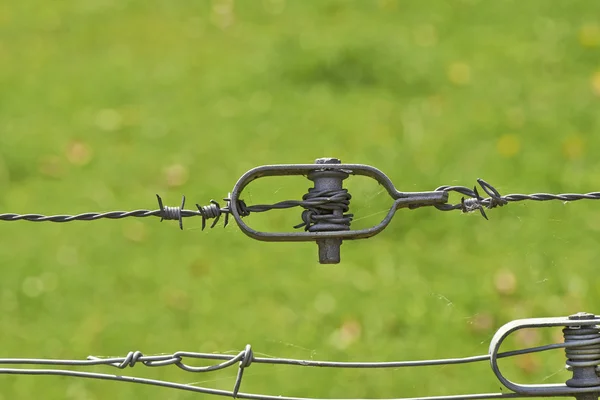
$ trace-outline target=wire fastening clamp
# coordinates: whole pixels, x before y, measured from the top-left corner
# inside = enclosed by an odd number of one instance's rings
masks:
[[[584,313],[580,313],[565,317],[537,318],[514,320],[501,327],[492,338],[489,349],[491,367],[498,380],[508,389],[520,395],[527,396],[561,397],[574,396],[579,400],[597,399],[600,392],[600,379],[597,375],[597,369],[600,362],[600,331],[597,326],[600,322],[600,318],[592,314]],[[567,368],[573,371],[573,378],[568,380],[565,384],[519,384],[511,381],[503,375],[499,368],[498,361],[502,353],[499,352],[501,345],[509,335],[521,329],[532,328],[564,327],[563,332],[565,339],[564,343],[542,346],[535,349],[529,349],[528,352],[537,351],[544,351],[550,349],[564,348],[567,358]],[[517,350],[509,353],[517,355],[525,352]]]
[[[383,231],[391,221],[396,211],[414,205],[428,205],[445,204],[448,199],[448,193],[444,191],[418,192],[400,192],[383,172],[371,166],[358,164],[342,164],[338,159],[318,159],[315,164],[265,165],[249,170],[235,184],[230,197],[230,211],[235,221],[244,234],[256,240],[274,242],[285,242],[316,241],[319,245],[319,261],[324,264],[340,263],[340,247],[343,240],[352,240],[369,238]],[[298,226],[307,226],[304,232],[262,232],[254,230],[243,221],[243,213],[239,206],[243,190],[254,180],[269,176],[289,176],[292,175],[306,176],[316,184],[304,198],[301,205],[307,209],[303,214],[304,223]],[[373,178],[384,187],[394,202],[384,219],[378,224],[370,228],[355,230],[350,228],[351,214],[346,214],[350,197],[342,187],[342,182],[348,175],[359,175]]]

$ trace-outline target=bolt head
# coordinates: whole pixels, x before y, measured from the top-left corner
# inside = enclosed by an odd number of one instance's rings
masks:
[[[578,313],[571,315],[568,318],[571,320],[584,320],[595,319],[596,317],[595,315],[590,313],[584,312],[578,312]]]
[[[341,160],[336,158],[319,158],[315,160],[316,165],[317,164],[341,164]]]

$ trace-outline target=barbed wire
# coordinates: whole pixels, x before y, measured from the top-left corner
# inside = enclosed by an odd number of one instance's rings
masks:
[[[162,367],[174,365],[184,371],[194,373],[203,373],[226,369],[232,367],[237,363],[237,374],[232,391],[214,389],[188,384],[120,375],[70,370],[39,368],[34,369],[20,368],[0,368],[0,374],[37,375],[54,375],[118,381],[158,386],[213,395],[237,398],[265,400],[313,400],[309,397],[300,398],[277,395],[252,394],[240,392],[244,370],[254,364],[281,365],[326,368],[371,369],[439,366],[463,364],[490,361],[491,356],[487,354],[469,357],[407,361],[369,362],[348,362],[308,360],[272,357],[255,357],[251,345],[246,345],[245,349],[235,355],[212,353],[203,353],[179,351],[171,354],[145,355],[138,351],[133,351],[123,357],[104,357],[90,356],[84,360],[37,359],[31,358],[0,358],[0,365],[68,366],[72,367],[109,366],[121,369],[130,368],[140,364],[147,367]],[[416,397],[405,400],[433,399],[440,400],[478,399],[532,397],[515,393],[484,393],[429,397]],[[569,343],[558,343],[512,351],[497,354],[497,358],[503,358],[567,347],[572,348],[590,342],[583,340],[576,340]],[[194,366],[184,362],[185,359],[196,360],[218,360],[218,363],[205,366]]]
[[[477,179],[477,182],[483,190],[489,197],[485,198],[481,197],[476,186],[472,189],[462,186],[443,186],[439,187],[434,191],[456,192],[468,197],[468,198],[463,197],[460,203],[454,204],[442,204],[434,205],[437,209],[443,211],[460,210],[464,213],[479,211],[484,218],[488,219],[483,207],[490,209],[497,207],[501,207],[511,202],[526,201],[543,201],[558,200],[566,202],[582,200],[600,200],[600,192],[592,192],[584,194],[569,193],[561,194],[538,193],[530,194],[516,194],[502,195],[491,185],[482,179]],[[420,206],[409,206],[409,208],[417,208]]]
[[[0,358],[0,365],[30,365],[38,368],[0,368],[0,374],[39,375],[55,375],[135,383],[236,398],[267,400],[310,400],[309,396],[304,398],[244,393],[240,391],[245,370],[254,364],[261,364],[330,368],[394,368],[451,365],[489,361],[497,377],[511,393],[490,393],[410,398],[404,400],[456,400],[537,397],[541,395],[568,396],[591,392],[600,392],[600,381],[598,367],[600,363],[600,328],[583,329],[570,325],[565,331],[565,342],[500,353],[495,350],[489,354],[469,357],[410,361],[370,362],[347,362],[304,360],[270,357],[255,357],[251,345],[235,355],[187,352],[182,351],[171,354],[145,355],[138,351],[131,352],[124,357],[89,357],[85,360],[66,360],[23,358]],[[405,193],[397,191],[385,175],[372,167],[355,165],[363,175],[372,177],[385,187],[395,201],[386,218],[377,226],[366,230],[342,232],[349,229],[354,215],[349,213],[352,195],[340,186],[346,175],[352,173],[352,169],[340,164],[336,166],[318,166],[318,173],[308,177],[316,183],[300,200],[287,200],[271,204],[248,205],[237,197],[245,185],[251,180],[262,176],[266,171],[273,175],[313,171],[311,165],[259,167],[246,173],[235,186],[233,192],[223,199],[225,206],[214,200],[204,206],[196,205],[196,210],[185,210],[185,195],[178,207],[164,206],[161,196],[157,195],[158,210],[143,209],[131,211],[89,212],[75,215],[56,215],[0,213],[0,221],[65,222],[110,219],[159,217],[163,220],[177,220],[183,230],[183,218],[200,216],[204,230],[208,220],[213,220],[211,228],[215,227],[222,216],[226,227],[231,213],[244,232],[255,238],[267,239],[263,233],[250,231],[240,219],[254,213],[299,207],[304,209],[301,215],[302,222],[293,228],[304,228],[309,234],[298,233],[280,236],[276,240],[319,239],[323,237],[367,238],[385,228],[397,209],[405,207],[412,209],[432,206],[441,211],[459,210],[466,213],[479,211],[484,218],[488,219],[485,210],[504,206],[511,202],[560,200],[566,202],[581,200],[600,200],[600,192],[553,194],[545,193],[501,195],[497,189],[482,179],[476,181],[487,196],[482,198],[477,187],[443,185],[431,192]],[[512,384],[500,374],[496,364],[497,359],[550,350],[565,347],[569,367],[579,374],[582,368],[591,368],[586,374],[595,376],[595,381],[588,377],[572,379],[574,387],[554,385],[545,391]],[[181,383],[113,374],[50,368],[59,366],[76,367],[109,366],[123,370],[140,365],[151,367],[175,366],[188,373],[205,373],[234,367],[237,363],[237,374],[231,391],[221,390]],[[339,248],[339,244],[320,243],[319,260],[339,262]],[[460,193],[462,197],[460,202],[453,204],[447,200],[450,192]],[[214,360],[215,364],[199,366],[188,364],[194,360]],[[329,251],[336,245],[338,249],[337,255]],[[576,318],[597,318],[592,315],[583,315]],[[329,175],[328,168],[338,171]]]
[[[181,205],[177,207],[164,206],[162,199],[158,194],[156,195],[160,209],[154,210],[143,209],[131,211],[90,212],[74,215],[55,215],[4,213],[0,214],[0,221],[17,221],[21,220],[33,222],[51,222],[62,223],[76,221],[92,221],[102,219],[121,219],[131,217],[142,218],[153,217],[159,217],[163,220],[178,220],[180,229],[183,229],[182,218],[198,216],[202,217],[202,229],[205,229],[207,220],[216,219],[211,226],[212,229],[217,224],[221,216],[225,215],[224,227],[228,225],[228,218],[231,211],[229,198],[223,198],[227,205],[223,207],[216,201],[212,199],[206,207],[196,204],[197,210],[184,210],[186,199],[183,195]],[[303,222],[294,228],[309,227],[318,220],[322,220],[324,216],[314,209],[319,206],[325,209],[337,208],[341,205],[344,209],[348,209],[350,197],[346,189],[336,190],[312,191],[301,200],[287,200],[272,204],[260,204],[248,206],[243,200],[238,200],[238,208],[242,217],[255,213],[264,212],[276,209],[286,209],[300,206],[306,209],[307,213],[302,215]],[[348,226],[353,215],[344,215],[345,222]]]
[[[101,219],[111,219],[159,217],[163,220],[177,220],[181,229],[183,229],[183,218],[200,216],[202,220],[202,229],[205,229],[207,220],[214,219],[211,228],[215,227],[221,216],[225,216],[224,226],[228,225],[231,206],[229,196],[223,199],[227,204],[223,207],[215,200],[204,206],[196,205],[197,210],[185,209],[185,196],[182,197],[181,205],[177,207],[164,206],[161,196],[157,195],[159,208],[155,210],[142,209],[130,211],[89,212],[73,215],[55,215],[4,213],[0,214],[0,221],[11,221],[50,222],[62,223],[76,221],[93,221]],[[242,200],[237,200],[237,207],[242,218],[254,213],[259,213],[277,209],[285,209],[300,207],[305,209],[301,216],[303,222],[293,227],[308,230],[316,223],[342,224],[349,227],[354,214],[347,214],[351,197],[346,189],[332,190],[311,190],[300,200],[286,200],[271,204],[248,205]],[[510,202],[559,200],[565,202],[584,200],[600,200],[600,192],[593,192],[582,194],[573,193],[555,194],[545,193],[501,195],[497,189],[482,179],[476,181],[489,197],[481,197],[476,186],[472,189],[465,186],[454,186],[446,185],[436,188],[435,192],[455,192],[463,195],[460,203],[452,204],[409,204],[407,208],[412,209],[432,206],[441,211],[461,210],[464,214],[479,211],[484,218],[488,219],[485,210],[504,206]],[[342,210],[343,216],[334,216],[331,210]]]

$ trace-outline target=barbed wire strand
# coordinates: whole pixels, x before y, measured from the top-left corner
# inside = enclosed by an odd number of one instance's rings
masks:
[[[126,357],[102,357],[90,356],[85,360],[72,360],[17,358],[0,358],[0,365],[12,365],[93,366],[105,365],[123,369],[134,366],[139,363],[148,367],[159,367],[174,365],[185,371],[199,373],[225,369],[238,363],[238,372],[232,391],[220,390],[192,385],[135,377],[80,371],[49,369],[0,368],[0,374],[45,375],[56,375],[137,383],[190,391],[208,394],[238,398],[269,400],[275,399],[284,400],[311,399],[303,398],[243,393],[239,392],[241,386],[244,370],[254,363],[311,367],[344,368],[392,368],[452,365],[488,361],[492,358],[488,354],[468,357],[409,361],[369,362],[347,362],[308,360],[267,357],[254,357],[251,346],[247,345],[244,350],[235,355],[189,352],[176,352],[172,354],[144,355],[140,351],[130,352]],[[600,339],[581,339],[563,343],[558,343],[499,353],[497,358],[504,358],[561,348],[570,348],[595,344],[600,344]],[[512,397],[535,397],[511,393],[488,393],[486,394],[473,394],[410,398],[411,400],[424,399],[448,400],[455,399],[482,399]],[[183,363],[183,358],[223,361],[219,363],[206,366],[194,366]]]
[[[185,196],[183,196],[181,206],[177,207],[164,206],[162,199],[157,193],[159,209],[153,210],[142,209],[130,211],[90,212],[73,215],[54,215],[6,213],[0,214],[0,221],[11,221],[50,222],[61,223],[77,221],[93,221],[101,219],[121,219],[131,217],[142,218],[153,217],[159,217],[163,220],[178,220],[180,228],[183,229],[182,218],[202,216],[202,229],[205,229],[206,221],[210,219],[216,219],[210,228],[214,227],[222,215],[225,215],[225,227],[228,223],[228,217],[231,212],[229,196],[223,199],[227,205],[223,207],[216,201],[212,199],[206,207],[196,204],[197,210],[185,210]],[[243,200],[238,200],[237,205],[242,218],[252,213],[264,212],[277,209],[286,209],[301,206],[311,213],[307,217],[303,216],[303,222],[294,228],[306,227],[306,230],[319,219],[325,216],[319,215],[318,208],[335,208],[348,209],[350,196],[344,188],[339,190],[323,190],[319,191],[313,190],[302,200],[287,200],[278,202],[274,204],[260,204],[248,206]],[[344,223],[349,224],[353,215],[344,215]]]
[[[185,195],[182,199],[181,206],[177,207],[164,206],[161,197],[157,195],[159,209],[155,210],[142,209],[130,211],[89,212],[73,215],[55,215],[4,213],[0,214],[0,221],[10,221],[51,222],[62,223],[76,221],[93,221],[101,219],[110,219],[159,217],[163,220],[178,220],[180,228],[183,229],[182,218],[201,216],[203,230],[208,219],[215,219],[211,227],[215,226],[221,216],[225,216],[225,227],[228,223],[228,217],[231,212],[229,196],[223,199],[227,204],[223,207],[213,199],[206,207],[196,204],[197,210],[185,210]],[[476,187],[454,186],[446,185],[438,187],[434,191],[455,192],[463,195],[460,203],[452,204],[410,204],[408,208],[413,209],[432,206],[442,211],[460,210],[465,213],[479,211],[484,218],[488,219],[484,209],[489,209],[504,206],[510,202],[531,201],[545,201],[558,200],[566,202],[582,200],[600,200],[600,192],[593,192],[582,194],[573,193],[555,194],[545,193],[501,195],[497,189],[482,179],[477,179],[477,183],[489,197],[483,198]],[[317,191],[313,189],[300,200],[286,200],[271,204],[248,205],[242,200],[238,200],[237,205],[242,217],[255,213],[273,210],[300,207],[305,209],[302,215],[303,222],[293,227],[308,230],[315,224],[329,218],[335,218],[325,210],[339,209],[344,212],[348,210],[350,195],[346,189]],[[334,222],[343,225],[349,225],[353,217],[353,214],[343,214],[342,218],[337,216]]]
[[[593,192],[582,194],[573,193],[555,194],[544,193],[524,194],[517,194],[501,195],[497,189],[482,179],[477,179],[477,182],[483,190],[489,197],[485,198],[481,197],[476,186],[472,189],[462,186],[440,186],[434,191],[457,192],[468,198],[463,197],[460,203],[456,204],[438,204],[433,206],[442,211],[460,210],[465,213],[479,211],[484,218],[488,219],[483,207],[489,209],[504,206],[510,202],[529,201],[545,201],[558,200],[568,202],[582,200],[600,200],[600,192]],[[419,205],[415,205],[408,208],[417,208],[422,207]]]

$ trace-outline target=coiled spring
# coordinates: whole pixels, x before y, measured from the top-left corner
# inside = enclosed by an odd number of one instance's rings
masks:
[[[587,342],[592,341],[593,344],[589,344],[573,347],[567,347],[565,350],[567,360],[566,364],[571,368],[569,369],[580,367],[597,367],[600,363],[600,329],[596,326],[588,326],[584,327],[568,327],[563,329],[563,331],[565,342],[574,342],[578,341],[583,342]]]

